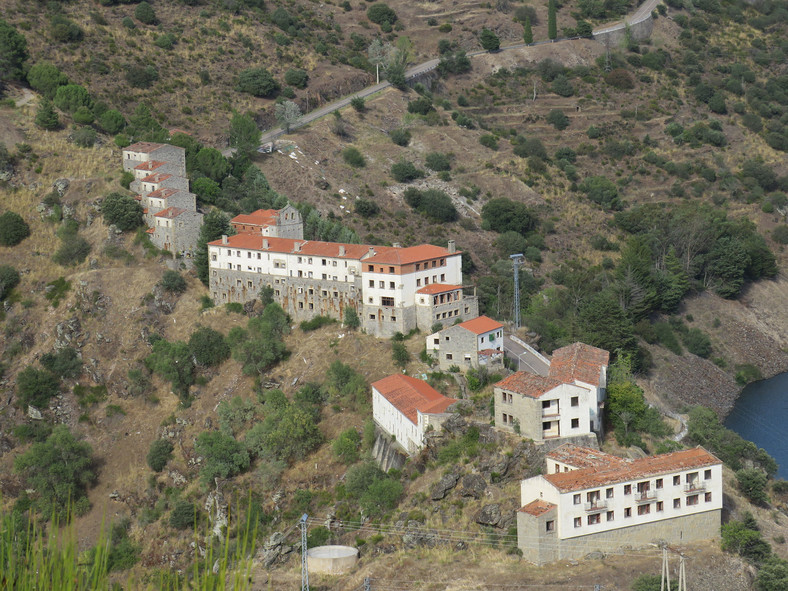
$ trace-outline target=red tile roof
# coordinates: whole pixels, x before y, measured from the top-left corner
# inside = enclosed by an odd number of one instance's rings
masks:
[[[558,505],[539,499],[537,499],[523,506],[519,511],[538,517],[556,508]]]
[[[484,349],[479,351],[478,350],[478,355],[481,356],[490,356],[498,354],[503,354],[503,351],[499,349]]]
[[[563,382],[547,377],[543,377],[525,372],[516,372],[493,385],[496,387],[534,398],[538,398],[557,387],[562,385]]]
[[[159,183],[171,177],[172,175],[164,173],[154,173],[147,176],[142,179],[141,178],[141,182],[155,183]]]
[[[667,474],[689,469],[706,467],[721,464],[720,460],[700,446],[692,449],[632,460],[624,459],[621,465],[614,463],[606,463],[600,466],[590,467],[572,471],[545,475],[544,479],[562,492],[566,492],[580,490]]]
[[[221,239],[209,243],[209,245],[222,246],[252,250],[264,250],[268,252],[289,253],[296,253],[311,256],[342,258],[356,260],[361,260],[372,248],[376,251],[383,251],[394,250],[394,247],[386,247],[341,243],[314,241],[272,237],[266,238],[259,234],[241,233],[228,237],[228,245],[223,245]],[[263,249],[263,240],[268,240],[268,249]],[[300,245],[301,251],[295,251],[296,244]],[[340,254],[340,247],[344,247],[344,254]]]
[[[449,253],[448,249],[428,244],[404,248],[395,248],[375,247],[376,252],[370,257],[364,260],[367,262],[373,262],[383,264],[391,264],[400,265],[413,263],[450,256],[461,255],[460,250],[453,253]]]
[[[186,210],[180,208],[174,207],[169,207],[162,210],[155,214],[154,213],[154,217],[161,217],[169,219],[172,219],[186,212]]]
[[[250,214],[239,214],[229,221],[233,225],[237,224],[254,225],[262,226],[275,224],[278,210],[270,209],[266,210],[260,209]]]
[[[123,151],[128,151],[140,153],[150,153],[164,146],[165,145],[160,143],[146,142],[137,142],[123,149]]]
[[[165,199],[180,191],[178,189],[170,188],[162,188],[151,192],[148,195],[148,197],[158,198]]]
[[[552,357],[548,376],[570,383],[576,380],[596,386],[605,386],[601,381],[602,367],[607,367],[609,363],[609,352],[586,344],[577,342],[571,345],[555,350]]]
[[[462,322],[458,326],[470,331],[478,335],[493,331],[504,327],[500,322],[494,320],[486,316],[483,315],[476,318]]]
[[[418,292],[416,293],[433,295],[457,290],[462,288],[462,286],[456,285],[434,283],[423,287],[416,291]]]
[[[153,170],[162,166],[166,164],[166,162],[153,160],[148,161],[140,163],[135,168],[135,170],[139,170],[143,171],[148,170]]]
[[[621,466],[626,464],[626,460],[617,456],[598,450],[582,446],[571,444],[564,444],[546,454],[546,460],[551,460],[564,463],[578,469],[591,467],[612,466]]]
[[[400,374],[394,374],[372,383],[374,388],[407,418],[414,424],[418,424],[418,412],[425,414],[436,414],[445,412],[457,399],[445,397],[425,382],[416,378]]]

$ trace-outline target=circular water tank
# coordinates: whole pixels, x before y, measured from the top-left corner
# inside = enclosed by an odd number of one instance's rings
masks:
[[[353,547],[337,545],[326,545],[307,549],[307,564],[309,572],[327,574],[342,574],[347,572],[352,569],[356,562],[358,557],[358,549]]]

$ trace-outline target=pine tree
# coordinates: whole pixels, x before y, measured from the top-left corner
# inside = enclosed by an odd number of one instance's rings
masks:
[[[524,27],[523,37],[524,43],[529,44],[533,43],[533,36],[530,17],[527,17],[525,22]]]
[[[548,9],[548,35],[549,39],[553,40],[557,38],[557,10],[555,0],[549,0]]]
[[[54,130],[60,128],[60,123],[58,115],[54,109],[51,102],[47,99],[43,98],[40,102],[35,119],[35,124],[41,128],[47,130]]]

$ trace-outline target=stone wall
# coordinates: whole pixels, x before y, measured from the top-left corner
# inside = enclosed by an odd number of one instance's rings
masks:
[[[627,34],[627,27],[633,39],[637,41],[644,41],[650,38],[653,30],[654,24],[651,14],[649,14],[639,20],[628,23],[624,22],[598,31],[593,31],[593,39],[602,44],[614,49],[625,41]]]
[[[556,532],[546,532],[546,521],[551,519],[556,520],[555,509],[537,518],[521,511],[517,513],[518,546],[523,552],[523,557],[528,561],[539,564],[568,559],[580,559],[593,552],[612,553],[618,548],[638,548],[663,541],[669,544],[678,545],[720,538],[721,509],[607,531],[569,539],[558,539]]]

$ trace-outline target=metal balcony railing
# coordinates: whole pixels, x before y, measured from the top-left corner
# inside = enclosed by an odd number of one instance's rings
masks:
[[[687,494],[698,492],[702,492],[706,490],[706,486],[705,482],[699,481],[696,481],[685,484],[684,488],[684,492]]]
[[[603,511],[607,509],[607,501],[602,499],[589,503],[585,503],[585,511],[590,513]]]

